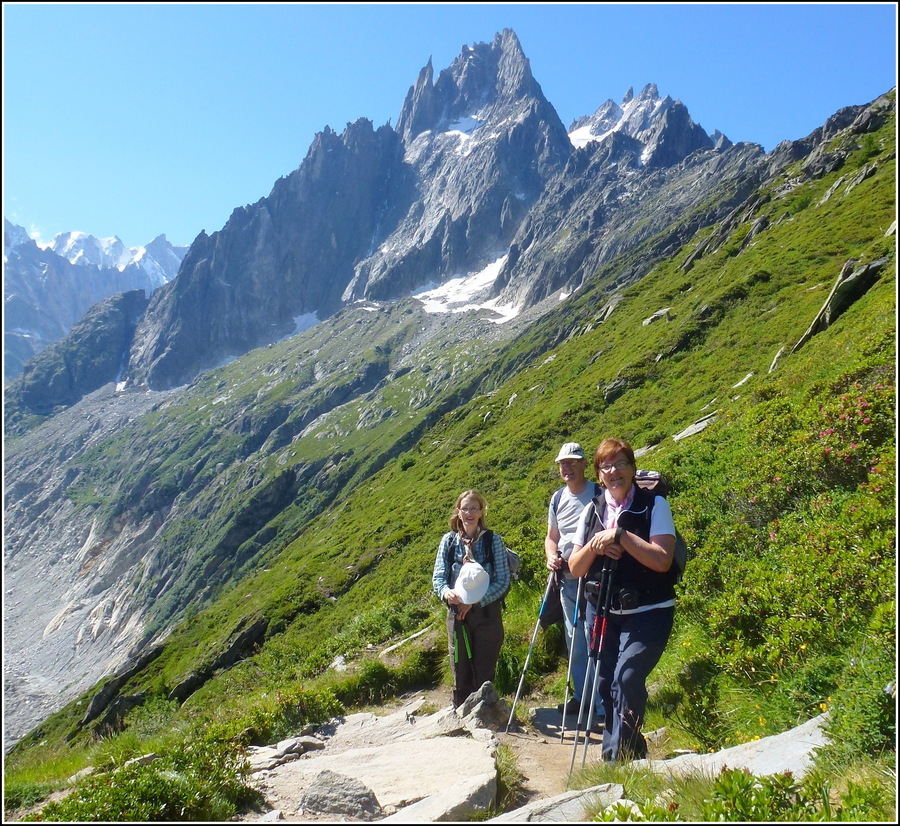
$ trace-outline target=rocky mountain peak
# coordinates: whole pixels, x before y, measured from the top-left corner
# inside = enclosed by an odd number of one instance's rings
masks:
[[[101,239],[81,231],[57,233],[49,245],[50,249],[74,264],[82,266],[95,266],[122,269],[133,260],[133,254],[117,236]]]
[[[11,223],[8,219],[4,217],[4,254],[18,246],[31,242],[34,243],[26,230],[22,227]]]
[[[640,163],[650,166],[672,166],[697,149],[727,148],[732,143],[718,130],[712,139],[699,125],[693,122],[684,104],[668,95],[660,97],[656,83],[647,83],[635,98],[633,88],[628,89],[620,105],[608,99],[593,114],[574,121],[569,129],[569,137],[575,147],[582,147],[591,142],[601,142],[616,132],[637,140],[642,146]]]
[[[532,76],[529,62],[522,51],[518,38],[512,30],[507,29],[496,35],[490,44],[482,43],[462,47],[460,55],[442,72],[434,83],[431,57],[420,72],[416,82],[409,90],[398,120],[397,130],[406,144],[422,133],[429,130],[442,131],[450,124],[480,112],[483,121],[485,111],[496,105],[507,106],[520,103],[523,98],[543,100],[543,94]]]

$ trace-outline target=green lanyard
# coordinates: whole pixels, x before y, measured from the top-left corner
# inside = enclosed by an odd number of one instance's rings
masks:
[[[470,642],[466,627],[463,623],[457,627],[461,630],[468,658],[470,661],[472,658],[472,654]],[[459,658],[459,648],[458,644],[454,648],[454,662],[458,664]]]

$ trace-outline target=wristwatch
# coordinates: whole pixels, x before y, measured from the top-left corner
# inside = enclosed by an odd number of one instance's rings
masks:
[[[617,526],[615,534],[615,540],[616,544],[621,544],[621,539],[625,531],[621,526]]]

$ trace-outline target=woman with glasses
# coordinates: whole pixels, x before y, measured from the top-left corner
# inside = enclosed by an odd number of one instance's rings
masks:
[[[675,575],[674,567],[675,528],[668,500],[635,484],[636,465],[633,449],[626,441],[612,437],[601,442],[594,455],[594,469],[604,490],[582,513],[568,567],[575,576],[585,577],[587,594],[586,628],[593,628],[599,610],[602,620],[605,606],[606,618],[592,642],[592,664],[598,671],[598,688],[605,710],[605,728],[602,745],[602,759],[608,761],[646,758],[647,744],[641,732],[647,700],[646,680],[664,651],[674,623]],[[601,595],[591,583],[602,582],[604,563],[608,571],[608,604],[598,605]]]
[[[485,515],[487,507],[484,497],[475,490],[466,490],[458,496],[449,521],[450,531],[441,538],[435,561],[432,582],[435,594],[448,605],[448,646],[454,675],[453,706],[457,707],[486,682],[493,682],[504,636],[501,601],[509,586],[510,574],[506,549],[501,537],[486,528]]]

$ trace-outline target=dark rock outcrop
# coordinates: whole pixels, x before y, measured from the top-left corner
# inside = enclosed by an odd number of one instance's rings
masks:
[[[125,363],[137,324],[147,306],[147,300],[142,289],[114,295],[94,306],[81,321],[76,324],[65,338],[55,343],[27,363],[20,378],[11,385],[8,392],[22,408],[38,415],[50,415],[56,408],[70,406],[103,385],[117,380]]]
[[[823,306],[800,340],[792,348],[791,352],[796,352],[816,334],[826,329],[852,304],[864,295],[878,279],[880,272],[887,264],[887,259],[881,258],[857,267],[858,261],[854,259],[847,261],[841,270]]]
[[[369,249],[391,185],[400,176],[396,169],[397,136],[388,125],[375,130],[367,119],[350,124],[340,137],[328,128],[317,136],[299,169],[277,182],[270,195],[251,206],[235,209],[222,231],[198,236],[185,258],[178,279],[156,292],[137,333],[129,364],[129,381],[159,389],[187,383],[198,371],[295,332],[298,317],[311,313],[323,318],[339,308],[341,291],[352,276],[352,267]]]

